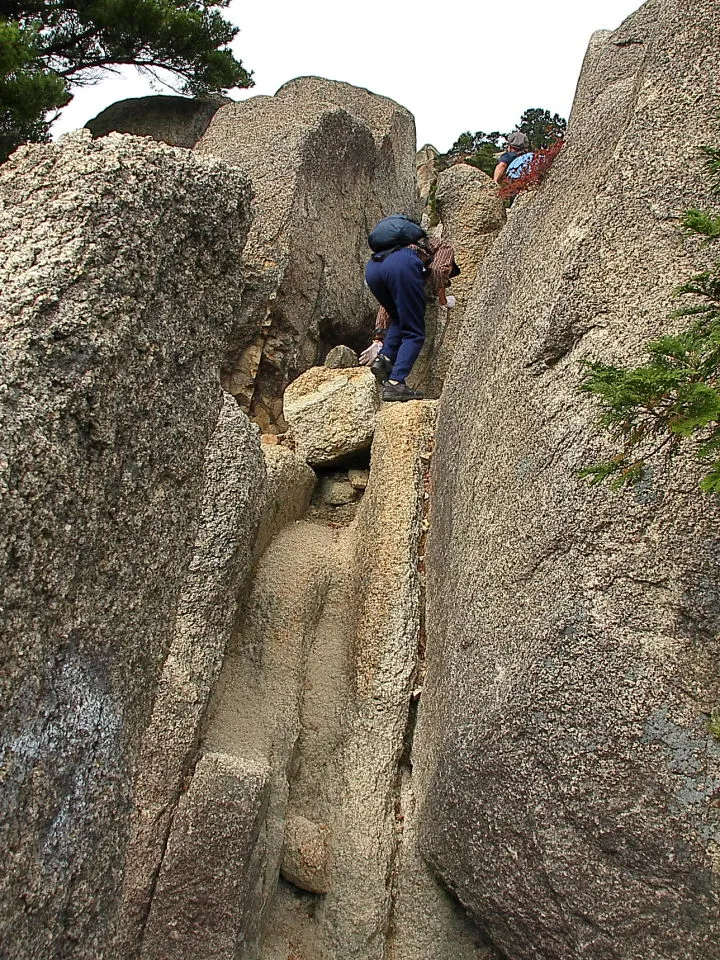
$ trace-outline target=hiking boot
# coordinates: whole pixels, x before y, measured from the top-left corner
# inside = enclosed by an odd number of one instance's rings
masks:
[[[382,354],[379,354],[375,361],[370,366],[371,372],[379,383],[385,383],[389,377],[393,367],[393,362],[388,358]]]
[[[384,383],[382,393],[382,400],[387,402],[398,401],[420,400],[423,399],[423,394],[409,388],[406,383],[402,382],[395,384],[388,381]]]

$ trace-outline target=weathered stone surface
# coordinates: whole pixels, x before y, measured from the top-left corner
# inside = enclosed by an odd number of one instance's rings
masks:
[[[125,133],[147,137],[178,147],[192,148],[204,134],[211,120],[219,108],[230,101],[223,97],[190,98],[178,96],[148,96],[118,101],[105,109],[85,125],[96,139],[112,132]]]
[[[238,352],[224,370],[224,384],[265,431],[282,428],[282,391],[293,378],[318,362],[327,347],[342,343],[364,349],[377,307],[364,282],[368,233],[378,218],[397,210],[412,211],[415,203],[414,168],[414,122],[409,112],[392,101],[346,84],[308,77],[284,85],[274,97],[256,97],[220,109],[196,148],[200,154],[221,156],[245,171],[253,183],[255,220],[244,254],[248,284],[242,307],[261,330],[253,344]]]
[[[339,506],[351,503],[357,499],[358,494],[356,489],[350,482],[346,474],[332,474],[322,478],[317,495],[317,499],[331,506]]]
[[[268,794],[268,768],[266,764],[241,760],[224,754],[205,754],[197,764],[187,793],[182,797],[174,819],[143,941],[142,960],[235,960],[253,923],[260,892],[260,862],[256,856],[257,842],[265,814]]]
[[[426,144],[416,152],[416,174],[418,193],[421,200],[426,201],[432,188],[437,180],[437,162],[439,154],[435,147],[430,144]]]
[[[482,170],[460,162],[440,173],[437,180],[436,206],[442,225],[442,235],[453,243],[456,261],[462,272],[452,282],[449,292],[456,298],[456,306],[451,309],[437,308],[440,322],[434,325],[434,337],[428,337],[428,348],[430,355],[426,392],[429,397],[439,396],[463,326],[466,308],[482,261],[505,222],[505,208],[495,184]]]
[[[652,0],[613,33],[595,35],[583,69],[565,148],[539,192],[519,200],[484,263],[441,403],[433,465],[434,505],[429,556],[428,682],[423,693],[434,769],[423,821],[425,850],[433,865],[506,955],[518,960],[662,958],[666,960],[715,960],[720,956],[718,885],[720,746],[706,731],[707,713],[720,701],[717,503],[697,493],[698,466],[681,456],[668,468],[656,457],[649,482],[625,494],[589,487],[577,479],[577,469],[608,453],[593,404],[577,392],[582,357],[637,363],[647,340],[669,329],[673,287],[705,263],[706,252],[676,229],[683,209],[710,203],[698,142],[719,143],[717,3]]]
[[[365,490],[369,479],[369,470],[351,469],[348,472],[348,478],[353,487],[358,490]]]
[[[261,556],[271,540],[285,524],[302,517],[308,508],[316,482],[316,475],[306,462],[293,451],[284,446],[263,444],[262,450],[265,461],[267,474],[267,490],[260,527],[255,547],[255,557]]]
[[[358,356],[355,351],[345,345],[340,345],[331,349],[325,358],[324,365],[329,368],[348,368],[358,365]]]
[[[286,822],[281,872],[285,880],[301,889],[320,894],[326,894],[330,887],[329,864],[331,854],[330,831],[327,824],[315,823],[301,816],[290,816]]]
[[[387,404],[380,416],[373,445],[370,481],[353,526],[331,533],[333,547],[324,549],[326,580],[315,575],[321,586],[321,610],[314,626],[292,624],[285,628],[296,650],[304,633],[306,661],[298,670],[303,678],[299,707],[299,724],[287,788],[290,815],[328,824],[333,838],[329,890],[316,901],[308,918],[307,896],[282,885],[266,910],[262,956],[266,960],[286,960],[289,954],[314,960],[335,960],[339,957],[380,960],[399,944],[392,937],[397,854],[402,826],[398,763],[404,752],[421,629],[421,587],[418,566],[418,549],[423,529],[425,477],[435,414],[434,403]],[[442,918],[437,925],[427,955],[446,938]],[[296,579],[303,584],[309,572],[295,549]],[[276,581],[275,591],[282,592],[284,581]],[[274,789],[281,796],[282,780]],[[473,954],[457,953],[464,960]]]
[[[327,525],[302,521],[286,524],[261,558],[227,654],[213,699],[202,749],[211,752],[221,751],[269,765],[270,791],[267,813],[257,851],[263,875],[263,896],[254,916],[253,929],[248,932],[248,958],[260,957],[260,928],[278,882],[290,791],[290,780],[297,767],[297,741],[301,728],[318,727],[317,719],[308,711],[307,700],[318,696],[322,710],[347,702],[350,689],[340,667],[348,658],[342,640],[353,598],[342,575],[348,564],[344,537]],[[319,664],[321,676],[308,677],[308,664]],[[324,738],[330,734],[330,743],[337,742],[336,729],[318,734]],[[329,714],[336,727],[341,721],[340,711]],[[303,809],[296,813],[323,818],[321,809],[312,814]]]
[[[313,465],[327,464],[370,447],[375,427],[376,415],[380,405],[379,393],[375,379],[366,367],[343,370],[314,367],[296,379],[286,390],[283,401],[283,413],[292,433],[297,453]]]
[[[150,907],[150,900],[181,791],[195,759],[201,723],[213,685],[217,679],[237,608],[237,602],[249,573],[261,511],[266,509],[266,471],[257,428],[252,424],[228,395],[206,456],[203,507],[194,553],[178,606],[176,633],[157,688],[150,725],[145,734],[135,783],[132,827],[126,859],[123,899],[123,936],[126,955],[134,957]]]
[[[148,141],[114,135],[93,143],[87,133],[56,144],[21,148],[0,170],[0,321],[4,346],[0,360],[0,538],[4,544],[2,580],[2,754],[0,915],[4,957],[99,958],[111,952],[129,819],[132,775],[163,662],[173,637],[177,606],[193,547],[202,498],[204,450],[222,405],[216,370],[237,326],[235,311],[242,291],[241,254],[248,221],[249,193],[246,179],[221,163]]]

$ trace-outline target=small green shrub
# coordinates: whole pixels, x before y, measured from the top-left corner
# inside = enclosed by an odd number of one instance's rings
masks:
[[[720,265],[719,261],[713,268],[694,275],[675,291],[676,296],[690,298],[690,303],[674,312],[673,318],[685,318],[690,322],[679,333],[666,335],[646,344],[647,363],[633,368],[618,367],[595,361],[586,361],[580,389],[598,398],[602,411],[600,423],[619,445],[618,451],[607,460],[583,469],[580,474],[594,483],[608,481],[615,488],[635,483],[646,476],[649,459],[659,454],[671,456],[689,443],[693,446],[696,457],[707,464],[707,470],[700,484],[702,491],[720,494]],[[680,224],[687,233],[699,236],[708,244],[720,241],[720,215],[692,209],[685,212]],[[704,147],[703,151],[714,197],[720,197],[720,149]]]

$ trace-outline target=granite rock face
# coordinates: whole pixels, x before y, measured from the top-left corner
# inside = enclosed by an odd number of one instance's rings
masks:
[[[222,97],[191,98],[176,96],[149,96],[122,100],[111,105],[85,124],[95,139],[113,132],[124,133],[146,137],[178,147],[192,148],[204,134],[211,120],[219,108],[229,101]]]
[[[342,344],[364,349],[371,333],[377,305],[364,285],[364,266],[368,257],[367,236],[377,220],[390,212],[415,210],[414,153],[414,122],[411,115],[396,103],[347,84],[306,77],[288,83],[273,97],[256,97],[220,109],[195,149],[201,154],[220,156],[243,170],[252,181],[254,196],[254,224],[244,253],[248,283],[243,306],[249,322],[261,330],[252,344],[236,353],[225,368],[223,383],[264,430],[282,429],[282,391],[292,379],[318,362],[329,346]]]
[[[434,868],[504,953],[515,960],[625,959],[714,960],[720,956],[718,878],[720,746],[706,728],[707,713],[720,702],[717,502],[698,493],[699,467],[681,456],[668,468],[656,457],[647,483],[624,494],[590,487],[576,477],[578,469],[609,453],[592,403],[577,392],[582,357],[636,363],[646,341],[671,327],[672,287],[704,265],[706,252],[676,228],[684,208],[711,204],[698,143],[719,143],[717,3],[651,0],[615,32],[594,35],[582,72],[565,148],[537,194],[519,198],[481,271],[440,406],[433,466],[434,507],[428,564],[428,680],[424,694],[431,783],[422,818],[423,847]]]
[[[428,395],[436,397],[440,394],[462,330],[465,313],[482,260],[488,253],[496,237],[506,222],[505,208],[495,184],[482,170],[460,162],[439,173],[435,195],[437,211],[442,224],[442,235],[453,243],[455,258],[462,273],[453,279],[449,291],[456,299],[456,306],[448,310],[440,309],[444,322],[440,329],[436,329],[428,378]]]
[[[268,503],[266,469],[257,429],[227,394],[221,415],[207,449],[205,461],[205,487],[201,517],[194,553],[178,605],[176,632],[157,687],[151,721],[145,733],[134,786],[132,827],[125,862],[122,935],[127,957],[134,956],[139,943],[178,803],[194,763],[201,725],[211,691],[217,679],[236,614],[238,596],[242,594],[249,573],[261,517]]]
[[[289,425],[297,451],[312,467],[332,463],[347,456],[369,448],[372,441],[377,413],[380,406],[380,396],[376,380],[367,367],[357,367],[343,370],[323,367],[313,367],[294,381],[286,391],[283,402],[284,417]]]
[[[143,942],[141,960],[186,960],[189,956],[209,960],[233,960],[242,948],[258,907],[261,860],[255,855],[266,809],[269,785],[267,765],[220,754],[205,754],[197,764],[189,788],[180,801],[157,883]]]
[[[173,637],[179,598],[193,549],[202,500],[204,452],[222,404],[217,372],[227,348],[237,347],[242,248],[249,222],[249,188],[245,177],[220,162],[135,138],[114,136],[93,142],[88,134],[66,138],[59,144],[21,148],[0,170],[0,321],[4,346],[0,363],[0,538],[5,546],[2,562],[2,756],[0,916],[4,957],[99,958],[112,950],[129,819],[132,776],[163,663]]]

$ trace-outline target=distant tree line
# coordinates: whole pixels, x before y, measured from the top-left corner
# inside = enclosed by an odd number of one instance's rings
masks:
[[[502,133],[495,131],[488,133],[480,131],[473,134],[469,131],[460,135],[448,152],[440,156],[440,167],[443,168],[461,161],[477,167],[492,177],[497,161],[497,154],[502,148],[509,131]],[[524,111],[518,124],[513,129],[526,134],[534,151],[547,148],[564,137],[568,122],[556,113],[552,115],[549,110],[540,108],[530,108]]]

